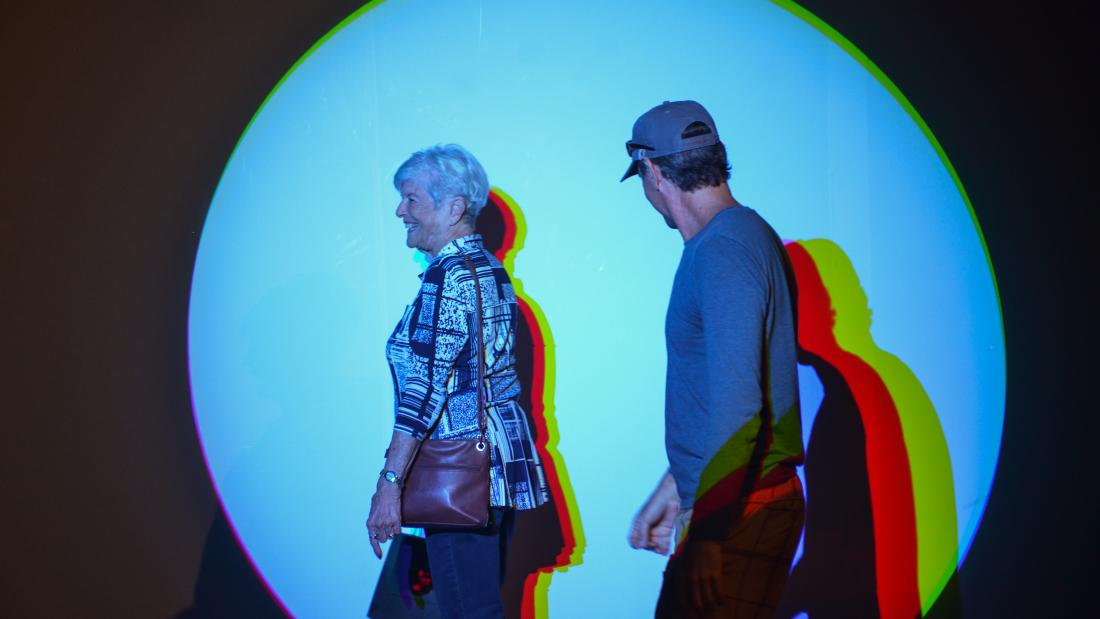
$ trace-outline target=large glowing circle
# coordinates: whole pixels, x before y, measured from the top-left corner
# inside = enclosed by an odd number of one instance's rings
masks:
[[[493,185],[509,193],[525,214],[527,237],[514,268],[552,330],[556,360],[553,397],[560,441],[584,531],[583,562],[553,576],[545,601],[552,616],[637,617],[653,612],[664,559],[627,548],[626,525],[664,468],[662,405],[664,368],[663,315],[682,241],[651,210],[636,182],[618,183],[627,160],[622,145],[637,114],[666,99],[695,98],[709,107],[732,157],[734,195],[766,217],[786,240],[826,239],[846,256],[872,311],[873,344],[905,364],[929,398],[949,454],[954,506],[950,569],[964,559],[986,504],[1000,444],[1006,383],[1003,332],[994,277],[963,189],[929,131],[885,78],[836,34],[788,2],[557,2],[551,12],[527,3],[495,1],[420,2],[400,0],[369,5],[338,26],[288,72],[253,119],[225,168],[202,233],[191,293],[189,348],[195,417],[208,465],[226,512],[256,567],[284,605],[300,617],[364,617],[380,570],[362,528],[392,420],[392,387],[383,356],[384,341],[417,288],[419,267],[404,244],[390,175],[409,153],[429,144],[459,141],[483,161]],[[808,437],[823,388],[812,371],[802,368],[805,428]],[[922,586],[924,606],[939,592],[933,573]],[[923,443],[906,435],[911,457],[919,459]]]

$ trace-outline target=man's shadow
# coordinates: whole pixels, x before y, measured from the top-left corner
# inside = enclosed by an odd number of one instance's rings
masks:
[[[805,612],[811,617],[916,617],[922,614],[922,601],[934,598],[954,572],[957,543],[953,483],[946,443],[935,410],[915,375],[899,358],[878,348],[871,337],[868,301],[850,260],[834,242],[821,239],[787,244],[799,289],[798,308],[799,361],[813,368],[825,391],[807,444],[805,469],[807,502],[803,554],[792,571],[776,616],[786,618]],[[953,588],[936,603],[939,608],[958,607]]]
[[[506,617],[534,618],[547,616],[547,591],[552,573],[580,563],[585,543],[579,513],[562,455],[557,451],[558,431],[554,415],[554,381],[555,367],[553,337],[546,318],[538,304],[524,293],[522,282],[514,274],[514,257],[523,247],[526,234],[525,218],[519,206],[501,190],[493,188],[487,204],[478,217],[476,231],[483,236],[485,247],[497,257],[511,276],[517,299],[518,311],[514,351],[521,390],[519,402],[527,414],[535,445],[545,470],[551,501],[535,509],[517,512],[516,524],[507,560],[507,575],[502,592]]]

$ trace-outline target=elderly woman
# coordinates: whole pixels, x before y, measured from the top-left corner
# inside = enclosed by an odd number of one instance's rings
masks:
[[[428,148],[413,154],[395,173],[394,184],[402,197],[395,213],[405,224],[407,245],[424,253],[430,261],[421,277],[421,288],[388,340],[386,351],[395,385],[396,413],[393,435],[372,501],[367,525],[375,554],[381,558],[380,543],[400,533],[402,482],[423,439],[467,439],[479,437],[478,388],[484,389],[487,435],[490,446],[490,517],[487,527],[474,529],[425,529],[433,586],[446,617],[503,617],[500,589],[514,511],[535,508],[548,498],[544,476],[524,413],[515,400],[520,392],[512,349],[518,309],[510,278],[498,260],[483,248],[481,237],[474,233],[477,215],[487,201],[489,185],[482,165],[463,147],[453,144]],[[474,345],[470,316],[477,317],[477,297],[467,257],[476,270],[481,292],[481,346]],[[479,386],[476,348],[484,351],[484,384]]]

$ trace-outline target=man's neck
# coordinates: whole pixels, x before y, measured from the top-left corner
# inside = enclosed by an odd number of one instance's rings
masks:
[[[672,210],[674,220],[685,242],[689,240],[701,231],[718,213],[731,207],[741,206],[733,197],[727,183],[723,182],[720,186],[712,187],[707,187],[688,193],[680,193],[678,203]]]

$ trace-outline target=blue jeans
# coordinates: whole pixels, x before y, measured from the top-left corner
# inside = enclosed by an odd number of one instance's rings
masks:
[[[506,508],[490,508],[490,523],[486,528],[461,530],[425,529],[427,551],[433,584],[443,616],[449,619],[503,619],[503,610],[500,589],[504,579],[507,550],[514,522],[514,510]]]

